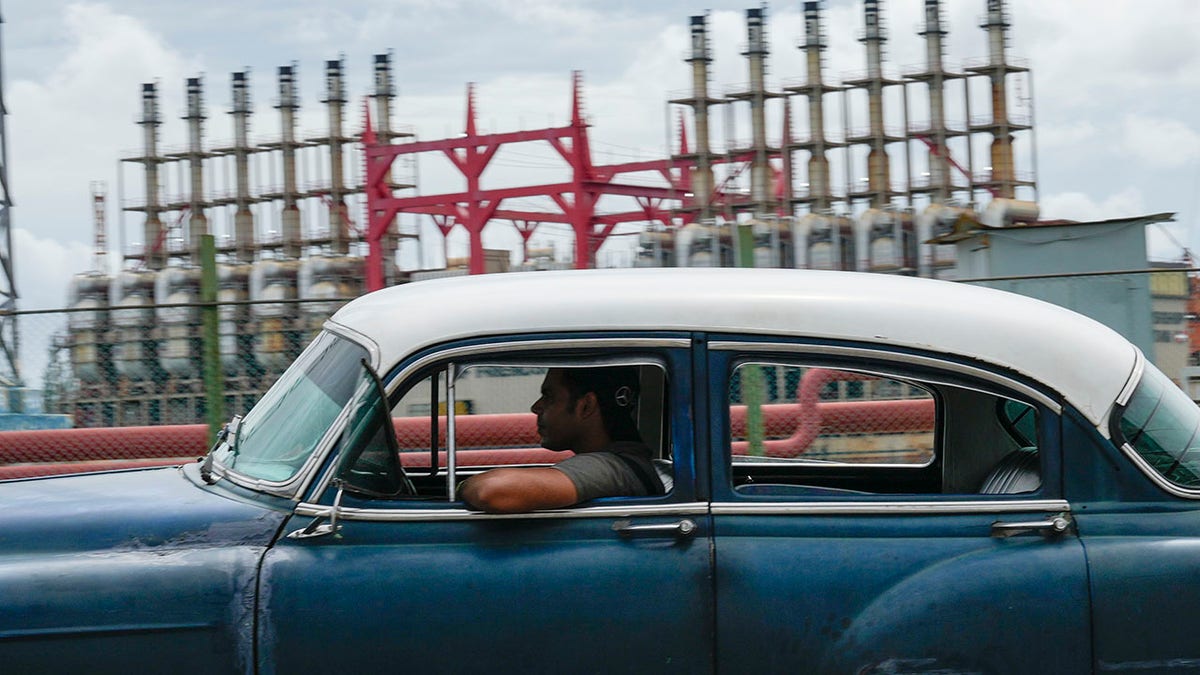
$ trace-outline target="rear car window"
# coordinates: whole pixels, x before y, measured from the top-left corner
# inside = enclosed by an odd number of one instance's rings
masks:
[[[1127,443],[1145,462],[1151,469],[1177,487],[1200,490],[1200,408],[1162,372],[1148,365],[1142,378],[1114,426],[1113,432],[1119,442]]]

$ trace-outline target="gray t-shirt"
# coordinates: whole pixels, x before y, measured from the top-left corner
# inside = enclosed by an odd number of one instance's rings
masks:
[[[650,461],[651,453],[647,446],[639,442],[615,442],[607,450],[576,455],[554,465],[574,482],[580,502],[602,497],[615,496],[648,496],[645,483],[621,455],[633,460],[644,469],[643,473],[658,483],[658,478]]]

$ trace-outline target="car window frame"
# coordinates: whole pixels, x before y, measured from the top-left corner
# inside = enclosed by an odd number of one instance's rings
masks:
[[[1057,501],[1062,499],[1060,425],[1064,407],[1056,395],[1027,378],[952,355],[872,344],[801,338],[789,340],[773,336],[744,336],[712,335],[708,342],[710,379],[708,389],[712,407],[709,441],[714,459],[711,486],[714,503],[741,504],[771,501],[911,504],[930,503],[988,503],[996,501],[1029,502]],[[1036,492],[1009,494],[947,493],[916,493],[790,496],[785,498],[753,496],[738,493],[733,483],[728,424],[729,406],[727,391],[730,368],[747,360],[824,366],[851,370],[883,373],[890,377],[971,389],[990,395],[1010,398],[1033,406],[1038,414],[1039,451],[1043,481]],[[943,422],[940,409],[938,424]]]
[[[609,517],[618,512],[632,515],[642,512],[703,513],[704,509],[695,499],[695,438],[686,425],[680,427],[678,405],[691,406],[691,340],[686,334],[663,332],[637,333],[625,332],[610,334],[564,334],[484,337],[432,346],[407,357],[382,376],[389,406],[395,406],[402,391],[452,362],[472,361],[472,365],[493,364],[505,360],[546,364],[580,365],[636,361],[639,356],[645,361],[662,364],[667,378],[673,381],[667,392],[672,419],[668,429],[672,451],[686,461],[675,465],[676,489],[668,494],[633,497],[607,497],[558,509],[516,514],[488,514],[467,509],[461,501],[418,499],[368,499],[346,493],[338,509],[339,519],[361,520],[498,519],[584,516]],[[335,470],[343,449],[334,448],[324,469],[296,510],[298,515],[328,516],[335,494]],[[686,443],[679,442],[690,435]]]

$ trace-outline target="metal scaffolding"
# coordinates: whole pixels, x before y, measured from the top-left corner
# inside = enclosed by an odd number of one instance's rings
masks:
[[[20,386],[21,380],[18,363],[18,337],[16,317],[6,313],[16,310],[17,294],[12,252],[12,224],[11,209],[13,204],[8,177],[8,162],[6,129],[7,109],[4,96],[3,55],[3,18],[0,14],[0,308],[4,313],[0,313],[0,387]]]

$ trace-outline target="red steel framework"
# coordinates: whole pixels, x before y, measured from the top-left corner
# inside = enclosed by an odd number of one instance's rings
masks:
[[[540,223],[569,224],[575,235],[574,261],[577,268],[593,267],[596,251],[621,223],[658,221],[669,227],[674,210],[664,208],[664,202],[683,203],[688,192],[692,162],[685,159],[661,159],[595,166],[591,157],[586,123],[582,112],[580,72],[573,72],[571,118],[567,126],[515,132],[480,134],[477,130],[473,85],[468,85],[465,134],[458,138],[380,145],[368,119],[361,138],[365,149],[367,207],[368,211],[366,281],[368,290],[376,290],[384,286],[382,238],[399,213],[429,214],[445,236],[455,225],[465,226],[469,237],[469,274],[484,273],[483,229],[494,219],[512,222],[525,242]],[[532,141],[547,141],[570,167],[571,179],[566,182],[484,190],[479,179],[501,146]],[[391,165],[396,156],[428,152],[443,152],[467,181],[463,192],[403,197],[394,196],[388,182]],[[638,210],[599,214],[598,201],[607,195],[635,198]],[[559,209],[543,211],[502,208],[506,199],[546,197]],[[631,184],[616,180],[619,175],[655,171],[667,181],[666,187]]]

